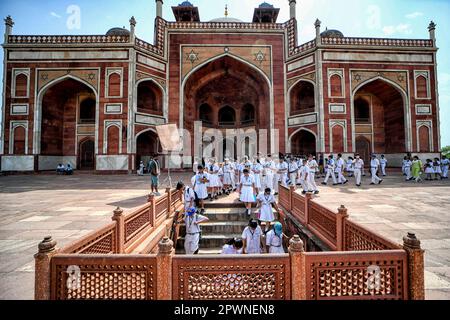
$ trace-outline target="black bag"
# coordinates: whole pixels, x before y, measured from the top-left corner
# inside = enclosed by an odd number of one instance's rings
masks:
[[[200,200],[195,190],[193,189],[192,189],[194,193],[194,203],[197,208],[200,206]],[[188,187],[186,191],[189,192],[189,188]]]

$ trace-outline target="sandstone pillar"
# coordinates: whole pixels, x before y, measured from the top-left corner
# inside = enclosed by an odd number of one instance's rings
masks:
[[[306,286],[305,267],[305,263],[304,246],[303,242],[299,236],[296,235],[290,240],[289,251],[291,267],[291,300],[306,300]]]
[[[56,253],[56,241],[53,240],[51,236],[46,236],[43,241],[39,243],[38,248],[38,253],[34,254],[35,262],[35,300],[50,300],[51,293],[50,290],[50,281],[51,277],[50,272],[50,264],[52,256]]]
[[[174,254],[173,242],[168,237],[164,237],[158,245],[157,264],[157,300],[172,300],[172,258]]]
[[[420,245],[420,241],[414,233],[408,233],[403,239],[403,247],[406,251],[408,256],[408,277],[409,299],[412,300],[425,300],[424,273],[424,251]]]
[[[348,217],[347,209],[346,209],[344,205],[342,205],[339,209],[338,207],[338,212],[336,222],[337,241],[336,245],[337,247],[337,251],[345,251],[345,222]]]
[[[114,214],[112,218],[113,221],[116,221],[116,230],[115,234],[116,240],[116,244],[115,248],[114,253],[119,254],[120,254],[124,253],[125,235],[125,219],[123,214],[123,210],[119,207],[118,207],[114,210]]]

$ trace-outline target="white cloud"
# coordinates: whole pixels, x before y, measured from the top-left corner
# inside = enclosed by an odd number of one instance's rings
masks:
[[[394,26],[384,26],[382,29],[382,30],[385,35],[402,34],[410,34],[412,33],[411,26],[408,24],[402,24],[404,23]]]
[[[421,12],[415,11],[417,12],[414,12],[410,13],[404,16],[409,19],[414,19],[418,17],[423,16],[423,13]]]
[[[51,11],[50,15],[59,19],[63,16],[56,14],[58,13],[52,12]]]

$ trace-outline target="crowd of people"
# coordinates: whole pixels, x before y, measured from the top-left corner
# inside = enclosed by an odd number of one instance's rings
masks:
[[[406,155],[403,160],[402,165],[402,172],[405,177],[406,181],[412,181],[419,182],[423,181],[422,176],[424,173],[426,176],[425,180],[443,180],[448,179],[450,160],[448,157],[443,156],[441,160],[438,158],[430,159],[426,159],[425,164],[416,156]]]

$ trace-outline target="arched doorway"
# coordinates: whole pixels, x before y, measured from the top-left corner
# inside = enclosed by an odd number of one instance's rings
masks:
[[[89,139],[82,140],[79,144],[79,166],[78,166],[80,170],[94,170],[95,166],[95,142],[91,139],[87,138]]]
[[[314,85],[307,81],[299,81],[290,91],[290,116],[301,114],[310,113],[315,111],[315,96]]]
[[[223,154],[224,144],[221,139],[230,138],[235,144],[239,142],[231,137],[236,135],[242,127],[246,130],[258,132],[259,129],[270,129],[270,89],[266,78],[256,68],[233,57],[226,55],[207,63],[191,74],[187,79],[183,88],[184,96],[184,128],[193,133],[195,121],[203,121],[203,126],[220,130],[221,134],[220,141],[217,145],[220,150],[214,154]],[[241,157],[243,148],[235,146],[231,148],[237,151],[236,157]],[[250,149],[250,156],[256,155],[257,150]],[[202,154],[193,156],[201,158]],[[209,107],[206,111],[205,106]]]
[[[353,106],[355,123],[355,135],[367,134],[371,136],[373,140],[370,144],[373,145],[373,152],[379,154],[405,153],[407,149],[406,137],[407,137],[405,121],[406,117],[405,112],[405,104],[402,91],[394,85],[382,79],[376,79],[361,86],[355,93]]]
[[[146,80],[139,83],[137,89],[137,111],[141,113],[159,115],[163,115],[163,93],[160,87],[157,86],[154,81],[150,80]]]
[[[291,154],[298,156],[306,156],[310,154],[316,155],[316,136],[309,131],[305,130],[300,130],[292,136],[291,141]]]
[[[369,140],[366,137],[362,136],[358,136],[356,139],[356,148],[355,153],[361,154],[360,155],[361,159],[363,159],[367,167],[370,161],[371,149],[371,144]]]
[[[146,166],[151,156],[156,156],[159,152],[159,142],[157,134],[150,130],[142,133],[137,136],[136,141],[136,168],[139,168],[140,161],[143,161],[145,166]]]
[[[66,162],[79,169],[87,170],[91,170],[95,169],[96,123],[97,103],[95,91],[91,87],[79,80],[69,77],[63,79],[55,82],[44,89],[39,95],[41,111],[35,122],[37,127],[40,128],[40,133],[36,134],[36,141],[39,142],[37,149],[40,155],[45,156],[45,161],[48,165],[43,164],[39,164],[39,170],[45,170],[54,169],[58,163]]]

